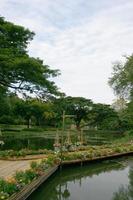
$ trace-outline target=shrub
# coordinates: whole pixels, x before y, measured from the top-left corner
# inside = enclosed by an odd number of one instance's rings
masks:
[[[54,162],[55,156],[52,156],[52,155],[48,157],[45,163],[49,166],[53,166],[54,164]]]
[[[51,154],[54,152],[51,150],[43,149],[37,150],[33,150],[23,149],[19,151],[9,150],[0,151],[0,157],[5,157],[3,158],[10,157],[17,157],[22,156],[23,157],[27,155],[31,155],[46,154]]]
[[[9,198],[9,194],[4,192],[0,192],[0,200],[8,199]]]
[[[120,146],[114,148],[114,150],[115,152],[120,153],[124,152],[125,151],[121,148],[123,147],[118,147]]]
[[[33,179],[37,177],[37,173],[34,171],[30,169],[31,170],[27,170],[24,172],[25,171],[20,171],[16,172],[15,176],[14,176],[17,182],[22,186],[23,186],[30,183]]]
[[[38,163],[34,161],[32,161],[30,165],[31,169],[36,170],[38,166]]]
[[[0,179],[0,193],[2,193],[6,194],[11,195],[15,192],[18,191],[18,188],[16,184],[15,183],[11,183],[10,181],[10,183],[2,179]]]
[[[4,115],[0,117],[0,123],[3,124],[14,124],[14,120],[12,116],[6,115]]]

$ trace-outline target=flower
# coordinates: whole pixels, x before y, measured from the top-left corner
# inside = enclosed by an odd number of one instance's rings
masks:
[[[5,144],[4,141],[0,141],[0,145],[3,146]]]
[[[14,177],[9,177],[5,180],[9,183],[16,183],[16,181]]]

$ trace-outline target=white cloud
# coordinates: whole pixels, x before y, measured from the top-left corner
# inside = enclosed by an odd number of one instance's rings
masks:
[[[0,0],[3,6],[0,10],[7,19],[23,25],[35,31],[37,35],[30,46],[30,54],[44,59],[45,62],[50,65],[61,70],[62,76],[57,79],[57,83],[62,90],[68,95],[78,96],[82,96],[93,99],[96,102],[112,103],[111,102],[114,97],[113,93],[107,84],[108,79],[111,74],[113,61],[121,59],[121,56],[125,54],[131,54],[133,51],[132,43],[133,39],[133,16],[132,12],[133,8],[133,3],[131,0],[127,0],[111,1],[111,5],[105,5],[108,1],[101,0],[104,4],[98,9],[100,5],[95,3],[99,1],[94,1],[94,4],[90,3],[93,1],[87,1],[91,4],[87,4],[89,13],[80,13],[84,7],[82,3],[87,2],[84,0],[72,1],[67,4],[60,0],[53,1],[49,0],[41,1],[43,0],[33,0],[31,6],[31,1],[26,0],[16,5],[10,3],[17,1]],[[3,10],[10,7],[12,12],[15,7],[20,8],[13,13],[9,12],[7,13]],[[27,6],[26,10],[29,13],[24,13],[20,6],[23,8],[26,3],[31,7]],[[80,12],[79,21],[73,18],[77,16]],[[70,15],[68,20],[66,15]],[[79,8],[81,4],[82,9]],[[91,5],[92,10],[89,9]]]

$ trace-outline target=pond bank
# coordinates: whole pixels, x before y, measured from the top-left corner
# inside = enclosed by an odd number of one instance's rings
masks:
[[[122,158],[112,159],[104,161],[99,161],[82,165],[84,166],[77,165],[73,165],[63,168],[63,170],[59,170],[50,178],[35,191],[27,200],[53,200],[57,199],[64,200],[64,199],[71,200],[77,200],[75,199],[82,200],[117,200],[132,199],[133,195],[132,191],[133,187],[133,156],[127,156]]]
[[[125,156],[130,155],[128,156],[133,155],[133,151],[130,152],[123,153],[119,153],[105,156],[97,157],[89,159],[79,159],[75,160],[63,161],[62,164],[63,166],[77,164],[87,163],[88,161],[88,163],[91,162],[105,160],[120,157],[118,158]]]
[[[15,194],[10,197],[9,200],[24,200],[28,198],[35,190],[51,176],[57,171],[60,166],[68,166],[74,164],[82,164],[88,162],[90,162],[106,160],[114,158],[118,158],[121,157],[126,156],[130,155],[129,156],[133,155],[133,150],[132,152],[120,153],[119,153],[112,155],[105,156],[93,158],[94,159],[84,159],[84,160],[82,159],[78,160],[64,161],[58,165],[55,166],[49,169],[48,172],[42,175],[37,179],[32,181],[29,185],[25,186],[22,190]]]
[[[11,200],[24,200],[28,198],[39,186],[43,183],[52,175],[56,172],[59,166],[57,166],[59,165],[55,166],[48,170],[47,174],[43,174],[42,176],[37,179],[32,181],[29,185],[27,185],[19,192],[13,195],[8,199]]]

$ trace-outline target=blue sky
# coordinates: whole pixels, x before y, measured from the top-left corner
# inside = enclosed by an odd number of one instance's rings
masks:
[[[62,75],[55,80],[60,89],[68,95],[77,96],[83,96],[91,99],[95,102],[108,103],[112,103],[112,100],[116,98],[113,94],[112,90],[108,85],[108,79],[111,75],[113,62],[121,60],[123,55],[128,55],[133,53],[133,8],[133,0],[54,0],[0,0],[0,15],[4,16],[8,20],[26,27],[33,31],[37,34],[29,47],[29,52],[31,56],[42,58],[46,64],[61,70]]]

